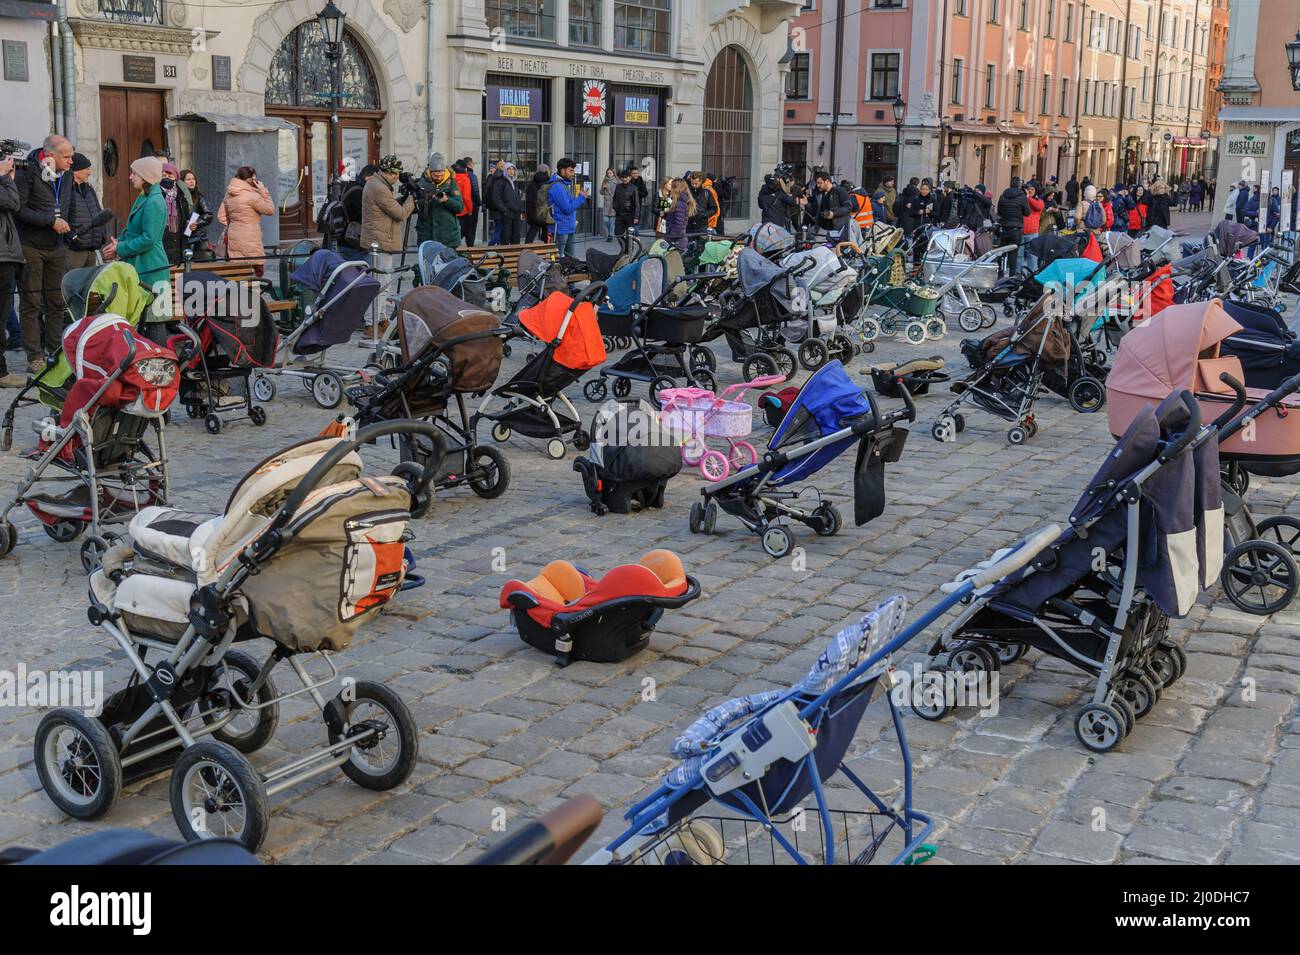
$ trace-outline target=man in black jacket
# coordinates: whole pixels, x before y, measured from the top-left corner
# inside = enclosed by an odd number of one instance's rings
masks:
[[[613,213],[615,217],[615,234],[620,237],[626,234],[629,229],[638,228],[640,223],[641,196],[632,178],[632,169],[626,168],[619,172],[619,181],[613,192],[611,201]]]
[[[373,164],[367,164],[358,172],[356,180],[345,188],[341,200],[347,222],[339,244],[354,249],[360,249],[360,229],[362,220],[363,194],[366,181],[378,172],[378,167]]]
[[[517,167],[512,163],[506,162],[503,176],[496,184],[493,198],[499,210],[500,222],[499,236],[501,245],[510,245],[519,243],[521,236],[521,228],[524,209],[524,194],[517,178]]]
[[[72,142],[61,136],[48,136],[42,147],[29,153],[27,168],[18,171],[16,178],[21,206],[15,217],[23,249],[27,272],[21,296],[20,318],[29,372],[36,375],[44,369],[47,355],[55,354],[60,346],[65,314],[60,284],[67,269],[66,237],[71,231],[70,217],[72,194],[70,170],[74,153]],[[41,312],[43,306],[45,322],[42,331]]]
[[[1008,256],[1008,266],[1010,273],[1015,274],[1018,262],[1018,251],[1024,235],[1024,218],[1032,213],[1020,177],[1013,177],[1009,186],[999,198],[997,205],[997,216],[999,227],[999,244],[1015,246]]]
[[[108,227],[103,225],[91,228],[90,223],[101,210],[101,204],[93,186],[89,181],[92,164],[88,157],[80,153],[75,153],[70,167],[72,196],[71,200],[69,244],[67,270],[97,265],[97,251],[108,242]]]
[[[992,215],[992,205],[984,191],[984,186],[981,184],[972,189],[966,186],[958,196],[958,223],[974,232],[978,232],[985,227],[986,220],[990,219]]]
[[[1080,190],[1079,182],[1073,174],[1066,184],[1065,189],[1067,208],[1072,210],[1077,206],[1079,198]]]
[[[841,238],[856,208],[856,204],[847,191],[840,186],[836,185],[830,173],[821,169],[815,176],[813,194],[810,198],[808,206],[818,230],[829,233],[833,238]]]
[[[4,354],[8,346],[5,319],[11,307],[18,280],[24,265],[24,254],[14,216],[20,208],[19,193],[13,177],[14,161],[10,156],[0,160],[0,388],[22,388],[26,382],[26,376],[9,373]]]
[[[688,175],[687,179],[689,188],[696,205],[696,213],[688,221],[687,229],[689,234],[701,234],[708,231],[710,220],[719,214],[719,209],[713,193],[710,189],[705,187],[705,181],[702,173],[697,170]]]
[[[782,164],[771,174],[767,175],[759,192],[758,199],[762,223],[776,225],[784,229],[791,230],[794,222],[801,218],[800,198],[796,196],[791,184],[792,172],[789,167]]]

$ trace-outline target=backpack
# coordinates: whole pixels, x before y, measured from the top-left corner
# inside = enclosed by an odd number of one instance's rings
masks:
[[[537,210],[536,221],[541,224],[549,226],[556,224],[549,200],[549,183],[546,186],[538,190],[537,199]]]
[[[338,243],[344,236],[348,226],[348,217],[340,198],[329,199],[325,202],[316,218],[318,233],[323,237],[326,247],[331,247]]]
[[[1084,227],[1090,229],[1102,229],[1105,225],[1105,213],[1099,201],[1093,200],[1089,204],[1084,216]]]

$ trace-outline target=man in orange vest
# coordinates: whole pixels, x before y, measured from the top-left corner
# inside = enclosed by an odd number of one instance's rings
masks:
[[[722,212],[722,207],[712,177],[706,174],[703,183],[703,188],[712,195],[714,204],[714,212],[709,218],[708,223],[708,227],[715,232],[721,232]]]
[[[870,197],[863,188],[852,191],[851,197],[856,204],[856,210],[853,215],[855,221],[861,230],[865,233],[874,225],[875,218]]]

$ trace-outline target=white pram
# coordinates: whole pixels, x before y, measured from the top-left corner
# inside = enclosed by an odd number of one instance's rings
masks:
[[[835,357],[845,364],[852,360],[854,353],[852,343],[839,327],[841,311],[839,307],[858,282],[858,272],[843,262],[835,250],[824,246],[815,247],[791,253],[780,259],[780,266],[790,269],[795,285],[792,296],[792,310],[806,314],[808,321],[807,329],[800,341],[798,353],[800,365],[811,372]]]
[[[983,255],[975,255],[974,233],[963,227],[937,231],[932,234],[922,261],[922,279],[934,287],[940,297],[939,310],[946,317],[956,317],[960,328],[969,333],[994,326],[997,311],[979,298],[979,291],[994,289],[1001,275],[1002,259],[1016,247],[1008,245],[994,248]]]

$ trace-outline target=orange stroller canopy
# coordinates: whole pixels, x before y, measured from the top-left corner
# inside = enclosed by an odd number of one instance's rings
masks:
[[[572,311],[574,299],[563,292],[554,291],[538,304],[519,313],[519,319],[524,328],[541,341],[548,344],[560,339],[553,356],[557,363],[573,371],[585,371],[603,363],[607,357],[594,306],[589,302],[584,302]]]

